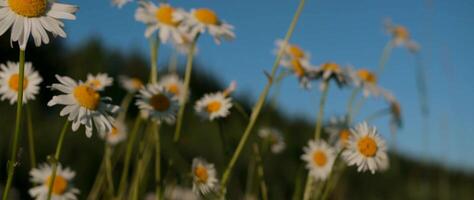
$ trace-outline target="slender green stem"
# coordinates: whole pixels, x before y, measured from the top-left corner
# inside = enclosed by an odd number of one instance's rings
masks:
[[[254,151],[257,168],[257,174],[259,179],[260,185],[260,189],[262,200],[268,200],[268,195],[267,186],[264,177],[264,170],[262,158],[257,144],[254,143],[253,147],[253,151]]]
[[[249,164],[247,172],[246,184],[245,193],[245,197],[250,196],[251,192],[252,194],[254,178],[255,167],[255,163],[256,161],[254,159],[250,158]]]
[[[360,111],[367,100],[366,98],[363,98],[361,99],[357,102],[352,114],[351,113],[352,117],[357,116],[357,115]]]
[[[113,170],[111,162],[112,148],[109,144],[106,143],[105,154],[105,170],[107,182],[108,190],[110,197],[113,197],[115,193],[114,191],[114,187],[113,176],[112,174]]]
[[[294,30],[299,17],[302,11],[304,6],[305,0],[301,0],[288,30],[284,39],[284,45],[279,51],[273,65],[271,73],[268,78],[268,82],[265,86],[258,100],[253,109],[249,120],[250,120],[236,149],[228,165],[223,174],[221,181],[221,199],[225,197],[226,185],[234,166],[242,151],[243,147],[244,147],[249,136],[252,131],[255,124],[262,108],[264,104],[270,89],[273,83],[273,78],[274,78],[280,62],[285,47],[291,37]]]
[[[27,121],[28,137],[29,150],[30,164],[31,168],[36,168],[36,157],[34,139],[34,135],[32,119],[31,109],[29,105],[27,103],[26,108]]]
[[[154,124],[152,128],[153,130],[154,137],[155,143],[155,182],[156,186],[155,191],[156,200],[160,200],[161,198],[161,155],[160,136],[160,125]]]
[[[130,190],[128,199],[137,200],[140,192],[141,185],[143,181],[143,176],[145,171],[147,171],[151,158],[153,154],[153,149],[155,141],[153,139],[155,136],[152,131],[152,126],[154,126],[154,124],[149,123],[145,132],[146,134],[144,140],[141,141],[139,146],[140,146],[138,154],[138,158],[136,167],[134,173],[134,175],[131,186],[128,188],[132,188]]]
[[[393,41],[389,41],[385,46],[383,50],[383,52],[379,62],[379,66],[378,70],[376,74],[378,75],[382,74],[385,68],[385,66],[390,56],[392,50],[394,46],[394,45]]]
[[[385,108],[380,110],[379,110],[371,114],[364,119],[364,121],[369,122],[374,120],[380,117],[382,117],[388,114],[390,114],[390,109]]]
[[[169,73],[177,73],[178,69],[177,71],[178,61],[178,54],[177,50],[173,50],[170,56],[169,64],[168,69]]]
[[[223,125],[221,121],[217,120],[216,122],[220,139],[221,139],[222,150],[224,153],[224,157],[227,158],[230,156],[231,152],[229,151],[229,147],[227,142],[227,138],[226,137],[223,129]]]
[[[197,35],[194,39],[190,47],[189,53],[187,59],[185,76],[184,85],[184,92],[188,93],[189,89],[189,86],[191,78],[193,64],[193,60],[197,42],[199,37],[199,35]],[[180,100],[180,106],[177,119],[175,132],[174,135],[173,142],[176,143],[179,141],[180,136],[182,127],[182,123],[184,115],[185,106],[188,100],[188,95],[185,95],[185,96],[181,102]]]
[[[137,116],[132,131],[129,136],[127,143],[126,151],[125,156],[124,167],[122,172],[118,190],[119,196],[118,194],[119,199],[123,199],[121,198],[125,192],[125,188],[126,188],[129,171],[131,155],[133,150],[133,148],[137,134],[137,133],[140,128],[141,123],[142,121],[140,116]]]
[[[285,77],[289,74],[287,70],[283,71],[280,70],[279,76],[277,78],[275,82],[275,85],[273,94],[270,101],[272,106],[273,107],[277,108],[278,98],[280,94],[282,82]]]
[[[8,176],[6,185],[4,190],[2,199],[7,200],[9,191],[13,180],[16,164],[17,166],[17,158],[18,146],[19,138],[21,130],[22,111],[23,103],[24,77],[25,55],[25,51],[20,49],[19,56],[19,74],[17,100],[16,120],[15,127],[15,131],[13,137],[13,144],[11,153],[11,158],[8,162]]]
[[[422,58],[420,54],[416,53],[415,56],[416,61],[417,65],[416,70],[416,80],[419,97],[420,103],[421,113],[425,119],[429,114],[428,95],[428,94],[426,75],[426,70],[422,60]]]
[[[54,158],[51,159],[52,165],[52,172],[50,176],[48,190],[47,200],[51,200],[53,189],[53,184],[54,186],[57,171],[57,167],[59,163],[59,159],[60,157],[64,139],[67,131],[69,127],[69,122],[66,118],[66,122],[64,124],[60,134],[56,148],[55,155],[54,153]]]
[[[126,115],[128,111],[129,107],[130,104],[133,99],[134,94],[132,93],[127,93],[125,97],[123,99],[120,105],[122,106],[120,108],[122,109],[120,113],[117,118],[118,121],[125,121]]]
[[[301,191],[302,189],[302,185],[304,173],[305,172],[303,167],[301,165],[298,170],[298,172],[295,181],[295,188],[293,193],[292,200],[299,200],[300,198]]]
[[[151,64],[151,69],[150,78],[149,82],[154,83],[158,82],[157,81],[158,73],[158,62],[157,64],[158,56],[158,50],[160,45],[160,41],[157,37],[156,39],[150,39],[150,44],[151,52],[150,50],[151,56],[150,54]]]
[[[316,126],[314,134],[314,138],[315,140],[319,140],[321,136],[322,128],[322,123],[324,115],[324,109],[328,94],[329,87],[329,83],[324,84],[324,85],[320,100],[319,109],[318,115],[316,121]]]
[[[360,93],[361,89],[359,88],[354,88],[352,92],[350,97],[348,101],[347,110],[347,116],[348,124],[351,124],[352,122],[352,116],[353,108],[353,104],[358,94]]]

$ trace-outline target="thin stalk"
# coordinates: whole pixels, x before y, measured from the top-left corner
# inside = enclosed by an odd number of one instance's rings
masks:
[[[284,71],[279,70],[281,71],[275,82],[275,85],[273,94],[270,101],[272,106],[276,108],[277,107],[278,99],[279,94],[280,96],[281,86],[282,80],[289,74],[286,70]]]
[[[161,155],[160,136],[160,125],[154,124],[153,126],[152,124],[152,129],[154,137],[155,145],[155,182],[156,186],[155,191],[156,200],[160,200],[161,198]]]
[[[139,155],[137,162],[137,166],[134,173],[134,177],[131,185],[128,199],[137,200],[140,192],[141,184],[143,180],[143,173],[148,170],[147,169],[153,153],[153,147],[155,142],[153,139],[154,135],[151,131],[152,127],[153,124],[149,124],[145,133],[147,133],[144,140],[142,142],[141,140]]]
[[[244,147],[249,136],[252,131],[256,121],[264,104],[270,89],[273,83],[273,79],[280,63],[281,58],[283,54],[283,50],[291,37],[294,30],[299,17],[302,11],[304,6],[305,0],[301,0],[288,30],[284,39],[284,46],[280,49],[274,62],[270,76],[268,78],[269,80],[265,86],[257,102],[252,110],[252,114],[251,114],[249,123],[246,128],[240,141],[228,165],[223,174],[221,181],[221,198],[225,198],[226,185],[231,173],[234,166],[242,151],[243,147]]]
[[[300,195],[302,188],[302,184],[304,173],[304,168],[300,166],[298,170],[298,173],[295,180],[295,188],[293,193],[292,200],[298,200],[300,199]]]
[[[382,117],[388,114],[390,114],[390,109],[385,108],[380,110],[379,110],[371,114],[364,119],[364,121],[369,122],[374,120],[380,117]]]
[[[157,39],[150,39],[150,46],[151,52],[150,50],[151,56],[150,54],[151,64],[151,69],[150,78],[149,82],[155,83],[157,82],[158,72],[157,59],[158,61],[158,50],[160,45],[160,41],[157,37]]]
[[[134,94],[132,93],[127,93],[125,97],[123,99],[120,105],[121,105],[122,110],[121,111],[117,118],[117,121],[125,121],[125,118],[128,111],[129,107],[130,104],[133,99]]]
[[[254,177],[255,169],[255,160],[251,158],[251,160],[249,162],[249,166],[248,166],[246,182],[245,194],[246,198],[248,195],[249,197],[252,192],[253,188]]]
[[[112,150],[111,146],[108,144],[106,144],[105,153],[105,170],[107,182],[108,188],[108,190],[110,197],[113,197],[115,193],[114,191],[114,187],[113,176],[112,174],[113,170],[111,162],[111,158]]]
[[[359,88],[354,88],[352,92],[350,97],[348,101],[347,110],[347,116],[348,124],[350,125],[352,122],[352,116],[353,108],[353,104],[358,94],[360,93],[361,89]]]
[[[352,115],[351,113],[352,117],[357,116],[357,115],[360,111],[363,106],[367,100],[367,98],[363,98],[359,100],[356,105],[354,109]]]
[[[120,200],[123,195],[127,184],[126,182],[128,178],[128,176],[130,164],[131,155],[133,150],[133,145],[135,142],[136,137],[142,121],[140,116],[137,116],[132,131],[129,136],[129,138],[127,144],[125,156],[124,167],[122,172],[118,191],[119,195],[118,196]]]
[[[23,105],[24,75],[25,55],[25,51],[20,49],[19,56],[19,74],[17,100],[16,120],[15,127],[15,131],[13,137],[13,142],[11,158],[8,162],[7,167],[8,165],[8,176],[3,195],[2,199],[7,200],[9,191],[13,180],[16,164],[17,166],[17,157],[19,138],[21,130],[22,111]]]
[[[385,46],[383,50],[383,52],[379,62],[379,67],[376,73],[378,75],[382,74],[385,68],[385,66],[387,62],[390,57],[391,52],[394,46],[394,45],[393,41],[389,41]]]
[[[222,148],[222,149],[224,153],[224,157],[227,158],[229,155],[230,157],[231,152],[229,152],[229,147],[227,143],[227,139],[224,132],[223,127],[223,125],[221,121],[217,120],[216,122],[218,129],[219,136],[221,140]]]
[[[27,103],[26,108],[27,121],[28,139],[29,149],[30,165],[32,169],[35,168],[36,168],[36,157],[34,139],[34,135],[32,119],[31,109],[29,105]]]
[[[260,189],[262,200],[268,200],[268,195],[267,186],[264,177],[264,170],[262,158],[257,144],[254,143],[253,148],[255,154],[255,158],[257,167],[257,174],[259,179],[260,185]]]
[[[177,50],[173,50],[170,56],[170,59],[168,68],[168,72],[171,73],[176,74],[178,70],[177,71],[178,59],[178,54]]]
[[[184,86],[184,91],[187,92],[189,91],[189,87],[192,71],[194,54],[195,52],[196,46],[197,40],[198,42],[199,35],[197,35],[194,39],[190,47],[190,50],[187,59],[185,75]],[[185,106],[188,100],[188,98],[186,94],[182,101],[180,101],[180,106],[177,119],[175,133],[174,132],[173,142],[176,143],[178,142],[180,137],[182,126],[182,122],[184,115]]]
[[[47,200],[51,200],[53,188],[55,181],[57,171],[57,167],[59,162],[59,159],[60,157],[64,139],[69,126],[69,122],[66,118],[66,122],[64,124],[60,134],[58,142],[56,148],[55,154],[53,159],[51,160],[52,164],[52,172],[50,176],[48,190]]]

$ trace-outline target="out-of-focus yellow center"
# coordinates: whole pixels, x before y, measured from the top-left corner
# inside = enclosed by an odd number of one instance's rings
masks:
[[[299,46],[295,45],[289,45],[288,49],[290,54],[295,58],[301,58],[305,57],[305,53],[304,52]]]
[[[319,150],[313,153],[313,161],[318,167],[322,167],[326,165],[327,161],[327,156],[326,156],[325,152]]]
[[[409,39],[410,35],[407,29],[403,26],[396,26],[396,28],[395,26],[393,30],[392,34],[393,32],[393,37],[396,39],[405,41]]]
[[[169,84],[167,87],[167,90],[173,94],[177,96],[180,94],[179,86],[175,83],[171,83],[173,84]]]
[[[361,69],[357,71],[357,73],[358,77],[363,81],[367,83],[374,84],[378,83],[377,82],[377,76],[373,73],[368,70],[364,69]]]
[[[351,134],[349,130],[347,129],[342,129],[339,134],[339,139],[342,145],[346,146],[347,145]]]
[[[325,71],[338,72],[340,72],[341,69],[340,69],[339,65],[335,63],[329,63],[331,62],[323,64],[322,69]]]
[[[18,74],[12,74],[8,82],[10,88],[13,90],[18,92],[19,86],[19,80],[20,78]],[[26,88],[28,84],[28,80],[27,77],[24,77],[23,82],[23,89],[27,89]]]
[[[52,188],[52,193],[56,195],[61,195],[65,193],[68,187],[68,181],[63,177],[59,175],[56,175]],[[46,181],[46,186],[47,184],[48,188],[51,183],[51,177],[48,177]]]
[[[177,26],[178,24],[178,22],[177,21],[173,19],[173,14],[175,10],[174,8],[168,5],[162,5],[156,10],[155,15],[156,19],[160,22],[167,25],[173,26]]]
[[[360,153],[367,157],[374,157],[376,154],[378,148],[376,142],[372,137],[366,136],[360,139],[359,140],[357,144],[358,150]]]
[[[291,65],[293,70],[296,75],[300,77],[304,75],[305,74],[305,70],[302,65],[300,61],[296,59],[292,59],[294,60],[291,60]]]
[[[199,165],[195,168],[194,172],[194,176],[195,175],[198,181],[199,182],[203,183],[207,182],[207,181],[209,177],[208,170],[204,166],[200,165]]]
[[[26,17],[38,17],[44,15],[47,9],[47,0],[8,0],[8,5],[11,9],[14,12],[19,15]]]
[[[73,95],[79,104],[81,106],[91,110],[96,110],[100,102],[100,95],[96,90],[91,87],[87,85],[80,85],[73,89]]]
[[[206,108],[208,113],[214,113],[220,110],[220,109],[222,105],[223,104],[219,101],[215,100],[216,101],[213,101],[209,103],[208,104]]]
[[[113,126],[110,132],[110,136],[112,137],[116,137],[118,134],[118,129],[114,126]]]
[[[219,22],[219,20],[217,16],[214,11],[211,10],[206,8],[199,8],[201,9],[196,9],[194,13],[195,18],[202,23],[208,25],[217,25]]]
[[[166,96],[162,94],[156,94],[150,98],[150,104],[154,109],[158,111],[163,112],[168,110],[171,104],[171,103],[170,99]]]
[[[131,84],[133,88],[137,89],[141,89],[143,86],[143,85],[142,81],[136,78],[133,78],[129,81],[131,81]]]

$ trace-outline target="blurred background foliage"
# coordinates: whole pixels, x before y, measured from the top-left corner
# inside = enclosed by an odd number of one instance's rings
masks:
[[[92,38],[73,48],[68,48],[61,41],[55,40],[52,44],[36,48],[28,48],[26,59],[32,62],[43,78],[40,95],[28,105],[32,109],[38,163],[45,162],[47,156],[54,151],[59,131],[65,119],[59,116],[59,108],[45,106],[53,94],[47,87],[56,81],[54,74],[71,76],[75,79],[85,80],[87,73],[105,72],[115,78],[115,84],[105,91],[105,96],[113,97],[114,104],[119,104],[125,93],[117,83],[117,76],[124,75],[139,77],[145,81],[148,76],[148,62],[145,57],[132,50],[127,54],[105,47],[98,38]],[[331,198],[336,199],[474,199],[474,174],[450,169],[442,166],[401,157],[392,151],[391,156],[391,167],[389,171],[372,175],[368,173],[360,174],[353,167],[346,171]],[[286,117],[277,109],[267,104],[258,121],[255,132],[262,126],[274,126],[284,133],[287,147],[283,153],[276,155],[268,153],[264,155],[265,180],[268,186],[270,199],[292,199],[296,181],[304,174],[303,163],[300,158],[304,146],[313,133],[313,123],[302,117]],[[164,168],[163,173],[168,174],[167,181],[174,180],[174,177],[184,177],[182,185],[190,187],[190,167],[193,157],[202,157],[215,164],[221,174],[227,162],[218,133],[219,127],[217,122],[202,121],[192,110],[193,106],[188,104],[184,121],[183,136],[178,146],[172,146],[173,127],[165,126],[162,132],[165,163],[172,156],[176,162],[172,169]],[[86,138],[82,130],[75,133],[70,132],[66,137],[61,162],[76,171],[75,186],[81,190],[80,199],[85,199],[98,171],[104,149],[103,141],[96,134],[90,139]],[[6,165],[9,153],[11,136],[14,122],[15,107],[3,100],[0,105],[0,182],[4,184],[6,177]],[[243,200],[246,184],[248,165],[254,155],[250,146],[258,141],[257,134],[253,133],[234,171],[229,188],[230,196]],[[191,103],[207,92],[213,92],[224,89],[228,83],[223,83],[210,72],[200,70],[205,63],[196,61],[191,84]],[[23,130],[19,164],[14,183],[19,199],[29,199],[27,192],[30,185],[28,172],[30,165],[27,152],[26,130]],[[222,123],[229,148],[235,149],[247,122],[247,116],[233,108],[232,116],[218,123]],[[0,37],[0,62],[17,61],[17,50],[11,48],[7,37]],[[252,103],[246,94],[234,97],[242,106],[247,114],[250,110]],[[138,110],[132,105],[127,122],[130,130]],[[115,169],[114,179],[118,182],[122,164],[120,159]],[[160,74],[164,74],[168,65],[162,58],[159,64]],[[151,186],[153,174],[151,165],[147,172]],[[251,188],[254,194],[258,194],[257,179]],[[151,187],[142,189],[144,193],[152,191]]]

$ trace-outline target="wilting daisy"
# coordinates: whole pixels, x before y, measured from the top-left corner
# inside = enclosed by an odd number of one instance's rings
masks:
[[[359,172],[363,172],[369,170],[373,175],[377,171],[386,169],[388,166],[388,157],[386,151],[387,151],[385,142],[379,135],[375,127],[368,127],[367,123],[365,122],[357,125],[355,129],[351,130],[352,132],[347,148],[343,151],[342,156],[345,160],[350,166],[357,165]]]
[[[183,39],[181,29],[179,28],[182,18],[174,17],[177,15],[182,15],[182,10],[172,7],[168,4],[162,2],[158,7],[150,1],[139,1],[139,7],[135,14],[135,20],[145,23],[147,27],[145,31],[145,37],[149,38],[155,31],[159,31],[158,35],[162,43],[166,43],[170,37],[174,42],[178,43],[182,43]]]
[[[326,86],[326,85],[331,79],[335,81],[339,87],[340,87],[344,86],[347,82],[345,74],[344,75],[343,70],[338,64],[330,62],[329,62],[322,64],[319,68],[315,70],[315,77],[322,80],[321,83],[321,88],[327,87]]]
[[[113,5],[119,8],[121,8],[126,4],[133,1],[134,0],[112,0],[111,4],[112,2],[112,6]]]
[[[301,157],[306,163],[306,168],[310,171],[310,175],[317,180],[326,180],[330,174],[336,157],[335,152],[326,142],[322,141],[315,141],[311,140],[308,142],[308,146],[304,147],[304,153]]]
[[[284,48],[283,49],[283,54],[282,61],[287,62],[293,59],[304,60],[309,60],[310,56],[310,54],[309,53],[305,51],[297,45],[295,44],[287,43],[286,44],[284,40],[279,39],[277,40],[276,41],[276,48],[274,51],[275,53],[279,53],[280,49]]]
[[[285,141],[281,132],[275,128],[265,127],[263,128],[261,128],[258,133],[259,137],[268,142],[269,142],[270,146],[271,152],[277,154],[283,151],[284,150],[286,146]]]
[[[331,118],[328,124],[324,129],[325,129],[325,131],[329,133],[329,140],[330,144],[334,145],[339,149],[345,148],[348,144],[349,139],[351,135],[348,119],[346,116],[343,116],[338,118],[336,117]]]
[[[102,91],[103,90],[107,87],[112,85],[113,83],[113,78],[109,77],[106,73],[99,73],[96,75],[88,74],[86,84],[90,85],[93,88],[98,91]]]
[[[48,102],[48,106],[61,105],[66,106],[60,111],[60,116],[64,116],[68,115],[68,120],[72,122],[72,130],[76,132],[81,124],[85,126],[86,136],[91,138],[94,125],[99,133],[108,133],[112,130],[113,117],[118,111],[120,107],[109,104],[110,98],[101,96],[96,90],[89,85],[81,81],[77,82],[69,77],[56,75],[57,80],[61,83],[55,83],[50,87],[55,90],[65,93],[54,97]]]
[[[216,190],[218,186],[218,181],[216,171],[214,165],[214,164],[207,163],[204,159],[198,158],[194,158],[193,161],[192,165],[193,185],[193,191],[196,193],[207,194]]]
[[[124,76],[120,76],[119,79],[120,82],[122,87],[130,93],[134,93],[139,90],[143,88],[144,86],[143,82],[138,78]]]
[[[402,115],[401,106],[400,104],[392,93],[386,92],[385,91],[384,96],[386,100],[389,104],[389,110],[391,117],[391,122],[390,124],[392,129],[399,128],[402,126]]]
[[[106,140],[106,142],[110,144],[111,145],[115,145],[125,140],[127,136],[127,128],[124,122],[123,121],[115,120],[113,124],[111,130],[107,133],[100,133],[100,137]]]
[[[208,31],[211,36],[213,36],[216,43],[220,44],[222,38],[228,40],[234,39],[235,35],[233,31],[233,26],[219,19],[217,15],[213,10],[206,8],[200,8],[196,9],[192,9],[190,13],[182,12],[176,14],[176,19],[183,20],[184,25],[189,28],[192,36],[194,39],[199,33],[203,33]]]
[[[73,200],[77,199],[77,195],[80,193],[79,190],[73,187],[71,182],[75,176],[75,172],[67,168],[63,168],[60,163],[58,165],[54,182],[52,185],[52,200]],[[30,196],[35,199],[43,200],[47,199],[48,194],[49,190],[50,181],[50,177],[52,173],[52,167],[48,164],[42,164],[37,168],[30,170],[31,181],[35,186],[29,190]]]
[[[172,93],[167,91],[164,87],[159,84],[148,84],[146,87],[139,91],[138,99],[136,104],[139,108],[143,117],[152,119],[158,123],[164,121],[170,124],[174,123],[176,118],[176,114],[179,108],[179,101],[177,97]]]
[[[370,95],[378,96],[381,92],[377,85],[377,75],[374,73],[366,69],[361,69],[355,70],[351,68],[346,68],[345,70],[354,86],[362,89],[363,91],[364,96],[367,97]]]
[[[53,36],[58,36],[65,38],[66,34],[63,29],[64,23],[60,20],[64,19],[69,20],[73,20],[77,17],[74,15],[78,8],[75,6],[67,4],[57,3],[47,0],[0,0],[0,35],[2,35],[12,26],[10,42],[19,42],[20,49],[25,50],[31,33],[32,35],[36,46],[39,46],[43,43],[48,44],[50,40],[47,32],[51,32]]]
[[[308,60],[302,59],[293,59],[289,60],[281,60],[281,65],[290,70],[298,79],[300,84],[303,88],[307,89],[311,88],[311,80],[315,78],[314,73],[315,70],[311,65]]]
[[[188,91],[187,93],[184,89],[184,83],[179,77],[177,74],[169,74],[164,76],[160,79],[159,84],[163,86],[167,91],[175,95],[180,101],[184,101],[185,97],[186,98]]]
[[[10,104],[16,103],[18,97],[19,81],[19,67],[18,63],[11,62],[7,62],[6,65],[1,63],[0,68],[0,88],[1,100],[9,99]],[[23,86],[23,103],[27,103],[28,100],[34,100],[36,95],[39,93],[39,85],[42,81],[42,79],[38,72],[34,70],[31,62],[25,63]]]
[[[385,23],[386,30],[391,34],[393,39],[392,38],[393,43],[397,46],[401,46],[403,45],[409,50],[412,52],[416,52],[419,51],[420,47],[419,46],[416,42],[411,39],[410,34],[407,28],[403,26],[399,25],[395,25],[389,20],[388,19]]]
[[[230,86],[225,91],[221,92],[213,93],[204,95],[201,99],[197,101],[194,107],[198,115],[199,115],[205,119],[212,121],[217,118],[225,118],[230,114],[230,110],[232,106],[232,98],[228,96],[235,90],[236,84],[235,82],[232,82]]]

